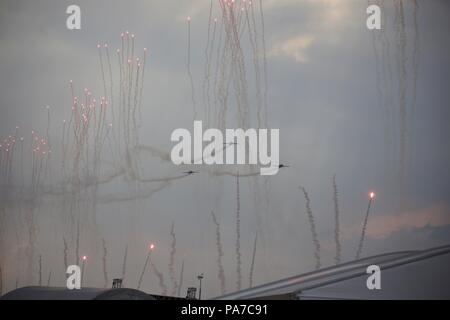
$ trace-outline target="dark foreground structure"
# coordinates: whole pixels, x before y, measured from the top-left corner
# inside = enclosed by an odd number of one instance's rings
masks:
[[[15,289],[6,294],[1,297],[2,300],[157,300],[156,298],[141,291],[133,289],[119,288],[113,289],[84,288],[77,290],[70,290],[65,288],[55,287],[47,287],[32,286]]]
[[[345,263],[273,282],[263,285],[217,297],[215,299],[239,300],[264,299],[271,300],[344,299],[450,299],[450,245],[419,251],[407,251],[388,253],[369,257]],[[20,288],[3,295],[0,299],[7,300],[183,300],[187,298],[180,298],[147,294],[139,290],[123,288],[104,289],[92,288],[85,288],[77,290],[69,290],[65,288],[47,287],[35,287]],[[380,268],[381,289],[368,289],[367,280],[371,275],[367,273],[367,268],[373,264]]]

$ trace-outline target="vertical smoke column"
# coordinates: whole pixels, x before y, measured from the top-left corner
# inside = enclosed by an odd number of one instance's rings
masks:
[[[50,268],[48,277],[47,282],[47,287],[51,286],[50,285],[52,275],[52,271]]]
[[[128,243],[125,248],[124,256],[122,266],[122,276],[121,274],[122,280],[123,285],[125,283],[126,267],[127,257]]]
[[[104,239],[102,239],[103,255],[102,259],[102,263],[104,279],[104,287],[106,288],[108,285],[108,278],[106,262],[107,255],[107,251],[106,244]]]
[[[407,43],[405,19],[404,5],[402,0],[398,0],[394,1],[397,21],[396,29],[397,45],[397,64],[399,76],[399,114],[400,120],[399,124],[400,134],[400,148],[399,171],[399,181],[402,189],[404,186],[405,170],[406,154],[408,141],[407,140],[407,132],[408,132],[406,96],[407,90],[407,60],[406,53]]]
[[[367,209],[364,221],[362,228],[361,236],[357,250],[355,259],[357,260],[359,259],[362,252],[365,236],[367,227],[368,219],[372,201],[375,197],[375,193],[374,192],[370,192],[369,196],[369,200]]]
[[[39,259],[38,264],[39,268],[38,275],[39,276],[38,281],[38,285],[41,286],[42,286],[42,255],[39,255]]]
[[[320,256],[320,244],[319,242],[314,219],[310,205],[310,199],[308,194],[305,188],[304,187],[300,187],[304,195],[305,201],[306,212],[308,219],[312,236],[313,243],[315,250],[314,254],[316,262],[316,269],[320,269],[321,265]]]
[[[236,194],[236,198],[237,196],[236,202],[237,206],[236,211],[236,264],[237,278],[236,282],[237,290],[241,289],[242,282],[241,265],[240,239],[241,235],[240,234],[240,200],[239,179],[239,172],[237,172],[236,181],[236,187],[237,185]]]
[[[65,238],[63,236],[64,253],[64,264],[65,270],[64,268],[64,273],[66,273],[68,266],[68,246]]]
[[[138,291],[139,290],[141,286],[144,274],[147,267],[148,263],[150,259],[151,254],[154,248],[154,245],[152,244],[150,244],[147,256],[141,273],[139,279],[137,287]]]
[[[172,240],[171,247],[169,265],[169,273],[173,288],[172,289],[172,295],[175,295],[177,290],[177,286],[178,286],[175,274],[174,265],[175,261],[176,249],[176,237],[174,229],[174,222],[172,222],[170,234],[171,234]]]
[[[164,278],[162,273],[157,269],[156,265],[152,262],[151,261],[151,266],[156,276],[158,277],[160,289],[161,289],[161,293],[163,296],[167,295],[167,287],[164,282]]]
[[[224,255],[222,243],[221,239],[220,226],[220,225],[213,211],[211,211],[212,218],[216,228],[216,239],[217,255],[218,277],[220,281],[221,294],[225,294],[225,283],[226,285],[224,269],[222,259]]]
[[[197,114],[195,97],[195,93],[193,77],[191,71],[190,61],[191,59],[191,37],[190,33],[191,25],[191,16],[187,17],[187,71],[191,87],[191,96],[193,107],[193,117],[195,121],[197,118]]]
[[[341,253],[340,232],[340,222],[339,215],[340,217],[338,202],[338,192],[336,180],[336,175],[334,175],[333,178],[333,192],[334,190],[333,196],[334,206],[335,220],[335,224],[334,237],[336,249],[335,263],[336,265],[340,263],[341,259]]]
[[[76,251],[75,249],[76,258],[75,260],[77,265],[79,265],[79,256],[80,258],[79,251],[80,233],[80,227],[79,218],[77,221],[76,238]]]
[[[182,261],[180,274],[180,278],[178,288],[178,297],[182,296],[181,295],[181,291],[183,283],[184,267],[184,258]]]
[[[250,269],[249,280],[249,287],[250,289],[253,285],[253,277],[254,273],[255,259],[256,255],[257,241],[257,236],[258,234],[256,232],[254,243],[253,249],[252,258]]]

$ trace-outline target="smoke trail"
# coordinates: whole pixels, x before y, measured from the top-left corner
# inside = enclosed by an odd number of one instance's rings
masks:
[[[128,243],[125,248],[124,257],[123,256],[122,271],[121,277],[122,279],[122,283],[124,284],[125,282],[126,268],[127,257]]]
[[[340,222],[339,215],[340,217],[338,202],[338,192],[336,180],[336,175],[334,175],[333,178],[333,192],[334,190],[333,197],[334,204],[335,222],[335,228],[334,237],[336,249],[335,263],[336,265],[340,263],[341,259],[341,253],[340,232]]]
[[[241,289],[242,280],[241,267],[241,262],[240,241],[240,236],[241,238],[240,229],[240,200],[239,179],[239,173],[238,171],[236,178],[236,206],[237,204],[236,211],[236,250],[235,248],[236,254],[236,264],[237,278],[236,282],[237,290]]]
[[[39,278],[38,283],[39,286],[42,286],[42,255],[39,255],[39,261],[38,265],[39,267],[38,274]]]
[[[304,187],[300,187],[304,195],[305,201],[306,212],[308,219],[312,236],[313,243],[315,250],[314,254],[316,262],[316,269],[320,269],[321,265],[320,256],[320,244],[319,242],[314,219],[310,205],[310,199],[308,194],[305,188]]]
[[[193,107],[193,117],[195,121],[197,118],[197,114],[195,97],[195,93],[193,77],[191,71],[190,63],[191,57],[190,58],[191,52],[191,38],[190,31],[191,27],[190,26],[191,19],[189,16],[187,19],[187,70],[190,83],[191,87],[191,96]]]
[[[99,58],[100,64],[103,83],[104,95],[106,97],[108,96],[107,91],[107,89],[105,75],[103,61],[101,49],[101,45],[99,44],[97,45],[99,56]]]
[[[216,228],[216,239],[217,255],[218,277],[220,281],[221,294],[224,295],[226,290],[225,285],[226,284],[223,263],[222,259],[224,255],[222,242],[221,239],[220,225],[213,211],[211,211],[212,218]]]
[[[139,278],[137,288],[139,290],[141,286],[142,282],[145,272],[147,266],[150,259],[151,253],[153,251],[149,250],[147,254],[146,261],[145,259],[144,265]]]
[[[369,201],[365,217],[364,222],[362,228],[361,237],[358,246],[355,258],[355,260],[358,260],[360,257],[362,252],[364,240],[365,240],[365,236],[367,227],[368,219],[372,201],[372,198],[370,198]]]
[[[78,218],[77,222],[76,237],[76,258],[75,260],[77,265],[79,265],[79,257],[80,259],[79,251],[80,233],[80,223]]]
[[[250,289],[253,285],[253,277],[254,273],[255,259],[256,255],[257,241],[257,236],[258,234],[256,232],[254,243],[253,249],[252,258],[250,269],[249,280],[249,287]]]
[[[178,290],[178,297],[181,297],[181,291],[183,283],[184,267],[184,258],[182,261],[180,275]]]
[[[119,195],[115,194],[109,194],[97,197],[99,198],[98,202],[101,203],[127,202],[132,200],[143,199],[149,198],[158,192],[164,189],[170,185],[170,182],[164,182],[159,186],[155,188],[140,191],[139,193],[135,192],[135,193]]]
[[[420,47],[420,36],[418,24],[418,12],[419,8],[418,1],[414,0],[413,3],[413,10],[414,32],[414,39],[412,60],[413,72],[413,81],[411,111],[410,116],[412,124],[415,118],[415,113],[417,101],[417,85],[419,69]],[[413,130],[414,126],[412,125],[410,131],[410,140],[412,140]],[[411,162],[411,149],[410,151],[409,158],[409,162]],[[411,163],[408,164],[411,165]]]
[[[52,271],[50,268],[48,277],[47,282],[47,287],[51,286],[50,285],[52,275]]]
[[[103,252],[102,263],[104,279],[105,283],[104,284],[105,289],[108,285],[108,280],[107,267],[106,263],[107,253],[106,243],[104,239],[102,239]]]
[[[161,289],[161,295],[165,296],[166,294],[167,296],[167,291],[168,291],[167,287],[164,282],[164,278],[162,273],[157,269],[156,265],[152,262],[151,261],[151,266],[156,276],[158,277],[160,289]]]
[[[267,128],[269,127],[268,124],[268,86],[267,65],[266,49],[265,34],[265,30],[264,13],[263,9],[262,0],[259,0],[260,15],[261,19],[261,23],[262,33],[261,31],[263,58],[263,66],[264,88],[264,93],[265,115],[265,123]]]
[[[171,229],[170,234],[172,238],[170,255],[169,266],[169,272],[171,281],[173,286],[172,295],[175,295],[177,291],[178,284],[176,279],[174,267],[176,251],[176,237],[174,229],[175,227],[174,222],[173,220],[171,227]]]
[[[164,151],[152,146],[140,145],[138,145],[134,147],[136,151],[145,151],[151,154],[151,156],[156,157],[163,161],[170,162],[171,162],[171,156],[169,152]]]
[[[65,268],[64,273],[66,273],[68,266],[68,246],[65,238],[63,237],[64,253],[64,264]]]
[[[397,20],[396,32],[397,40],[397,58],[399,78],[399,111],[400,121],[399,125],[400,131],[400,148],[399,171],[399,177],[400,185],[403,187],[405,172],[405,166],[407,146],[407,108],[406,103],[407,81],[407,71],[406,66],[407,62],[406,53],[407,40],[406,38],[404,8],[402,0],[397,0],[395,3],[396,16]]]

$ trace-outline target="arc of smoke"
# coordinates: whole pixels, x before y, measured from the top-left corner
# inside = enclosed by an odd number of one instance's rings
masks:
[[[338,201],[338,192],[336,180],[336,175],[334,175],[333,178],[333,200],[334,204],[335,222],[334,238],[335,242],[336,250],[335,263],[336,265],[340,263],[341,259],[341,253],[340,232],[340,215]]]
[[[102,239],[103,255],[102,260],[102,264],[104,279],[104,286],[105,288],[108,286],[108,282],[107,265],[106,261],[107,257],[107,249],[105,239]]]
[[[178,284],[176,279],[174,267],[176,251],[176,238],[175,229],[174,231],[175,225],[173,220],[171,227],[170,234],[172,239],[171,246],[170,256],[169,265],[169,273],[173,288],[172,289],[172,295],[175,295],[177,291]]]
[[[316,269],[320,269],[321,265],[320,256],[320,244],[318,238],[314,217],[311,209],[309,196],[305,188],[304,187],[300,187],[304,195],[305,201],[306,212],[308,219],[313,241],[314,249],[314,255],[316,262]]]
[[[222,242],[221,238],[220,225],[214,212],[212,210],[211,212],[213,222],[216,228],[216,239],[217,257],[218,275],[217,275],[220,282],[221,294],[225,294],[226,290],[225,285],[226,283],[224,270],[223,263],[222,259],[224,255]]]
[[[167,295],[167,291],[168,291],[167,287],[164,282],[164,278],[162,273],[157,269],[156,265],[152,262],[151,261],[151,266],[156,276],[158,277],[160,289],[161,289],[161,294],[163,295]]]
[[[142,190],[138,193],[118,195],[116,194],[110,194],[104,195],[99,197],[98,203],[108,203],[121,202],[125,202],[138,199],[144,199],[149,198],[158,192],[164,189],[169,186],[170,186],[170,182],[165,182],[158,186],[158,187],[146,190]]]
[[[250,269],[249,278],[249,287],[250,289],[253,285],[253,279],[255,263],[256,252],[257,244],[257,238],[258,234],[256,232],[255,237],[253,249],[252,258]]]

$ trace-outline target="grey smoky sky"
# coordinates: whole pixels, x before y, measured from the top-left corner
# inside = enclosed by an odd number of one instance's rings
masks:
[[[268,179],[269,210],[267,214],[258,211],[251,179],[241,178],[241,235],[243,286],[247,286],[254,237],[257,230],[263,230],[264,243],[259,242],[256,255],[254,284],[259,284],[312,270],[315,266],[313,245],[300,186],[308,190],[321,248],[322,265],[332,265],[335,253],[333,194],[332,178],[336,173],[341,219],[342,260],[347,261],[354,258],[370,190],[376,190],[377,196],[372,208],[363,255],[399,250],[418,249],[448,243],[450,239],[450,89],[450,44],[448,34],[450,27],[450,2],[443,0],[419,1],[418,20],[420,43],[415,113],[408,113],[408,145],[404,187],[396,179],[398,148],[389,147],[389,142],[397,138],[385,135],[388,123],[381,112],[377,87],[377,75],[383,63],[375,58],[372,32],[366,28],[366,0],[263,0],[268,71],[269,127],[280,129],[280,162],[291,165]],[[120,44],[120,33],[127,30],[136,34],[136,50],[148,49],[139,142],[171,151],[170,133],[178,127],[192,130],[193,122],[190,85],[186,69],[187,49],[186,17],[191,16],[191,65],[198,103],[200,107],[210,0],[62,1],[0,0],[0,137],[5,137],[19,127],[27,138],[32,130],[44,132],[47,125],[46,104],[51,107],[50,137],[56,154],[60,151],[61,121],[69,117],[71,104],[69,80],[73,80],[79,93],[86,87],[96,96],[101,96],[102,86],[97,43],[106,43],[115,50]],[[171,224],[174,220],[177,243],[175,267],[178,276],[183,257],[185,262],[183,291],[197,284],[196,275],[203,271],[206,296],[212,297],[220,294],[220,282],[217,276],[215,229],[210,213],[213,209],[221,224],[224,254],[223,261],[228,293],[236,289],[235,238],[236,185],[233,176],[217,177],[203,172],[174,182],[147,199],[100,204],[97,209],[97,229],[99,239],[104,238],[108,246],[108,272],[111,278],[120,276],[124,247],[129,243],[127,285],[134,287],[146,255],[146,246],[151,240],[158,246],[151,259],[163,274],[170,293],[169,261]],[[65,286],[62,260],[64,228],[57,212],[61,205],[54,196],[43,203],[38,214],[37,252],[42,255],[45,275],[52,269],[54,274],[53,286]],[[91,286],[102,286],[101,244],[82,240],[80,248],[91,260],[86,272],[86,282]],[[15,237],[1,236],[1,261],[7,290],[13,289],[16,281]],[[405,6],[407,45],[407,110],[412,108],[413,67],[411,61],[414,28],[412,1],[403,1]],[[141,165],[151,177],[172,176],[184,169],[158,159],[144,158]],[[398,40],[394,29],[395,13],[391,1],[386,1],[383,16],[387,23],[385,32],[393,51]],[[72,3],[81,7],[81,30],[67,30],[65,9]],[[157,277],[150,268],[141,288],[146,291],[160,293]],[[130,192],[128,185],[119,182],[101,189],[104,195]],[[51,181],[58,182],[58,155],[52,164],[56,171]],[[218,15],[217,1],[213,1],[213,17]],[[398,100],[398,90],[393,86],[393,97]],[[398,119],[394,118],[392,130],[397,130]],[[252,61],[247,57],[246,66],[251,67]],[[19,285],[30,285],[19,278]],[[247,79],[251,88],[253,77]],[[398,71],[393,65],[394,78]],[[262,215],[264,224],[258,226]]]

